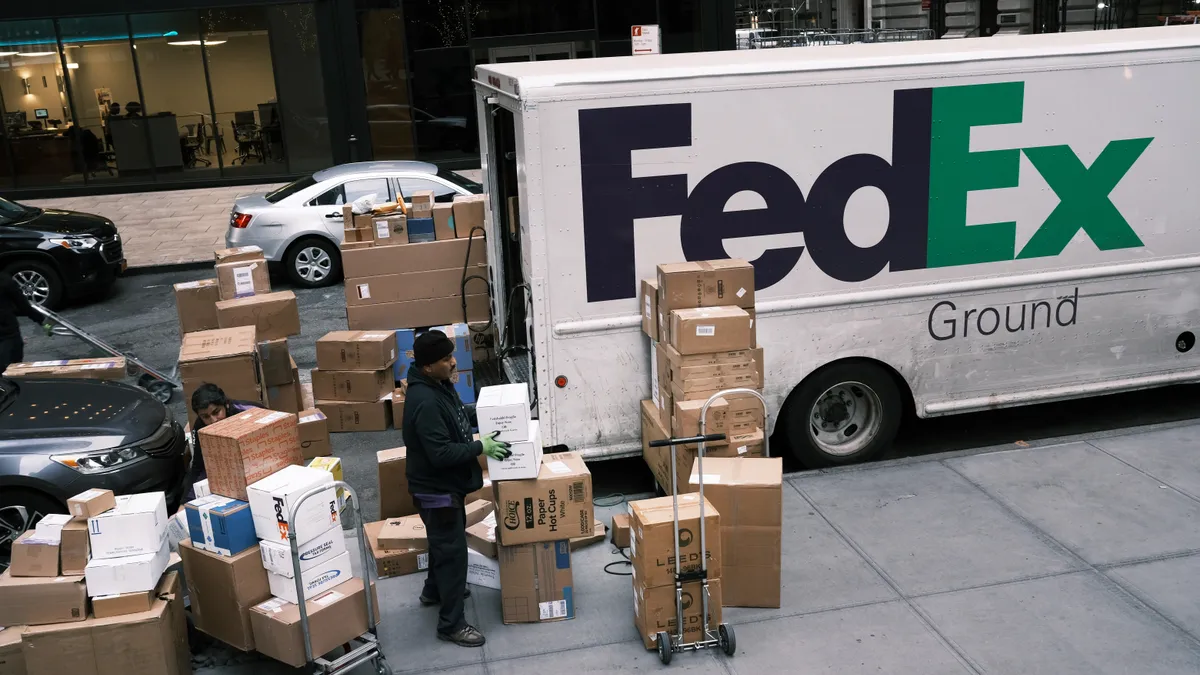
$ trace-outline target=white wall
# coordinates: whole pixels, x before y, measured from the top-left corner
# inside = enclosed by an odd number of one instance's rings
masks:
[[[38,108],[46,108],[53,119],[65,119],[63,112],[65,101],[59,94],[57,84],[57,63],[54,57],[45,57],[17,58],[0,59],[5,62],[23,64],[7,69],[0,69],[0,93],[2,93],[6,111],[23,110],[28,120],[34,120],[34,110]],[[30,77],[31,94],[26,95],[21,81],[22,77]],[[46,79],[47,86],[43,86],[42,80],[43,75]]]

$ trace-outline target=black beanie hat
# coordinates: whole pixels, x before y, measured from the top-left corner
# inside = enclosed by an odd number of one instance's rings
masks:
[[[422,367],[438,362],[455,351],[455,344],[441,330],[430,330],[416,337],[413,349],[415,366]]]

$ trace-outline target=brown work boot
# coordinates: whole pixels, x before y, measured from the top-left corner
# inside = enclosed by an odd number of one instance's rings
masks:
[[[439,632],[437,634],[438,639],[450,642],[465,647],[480,647],[484,645],[486,641],[485,637],[475,628],[467,624],[461,629],[453,633],[448,634]]]

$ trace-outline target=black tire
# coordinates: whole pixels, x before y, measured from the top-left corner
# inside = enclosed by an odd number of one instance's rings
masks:
[[[718,626],[718,638],[719,646],[726,655],[732,657],[736,650],[736,637],[732,626],[723,623]]]
[[[289,280],[295,285],[302,288],[318,288],[330,286],[342,279],[342,261],[338,247],[330,240],[320,237],[308,237],[292,244],[284,257],[284,265]]]
[[[4,266],[4,272],[12,276],[33,304],[37,304],[51,311],[56,311],[62,307],[65,295],[65,289],[60,274],[51,264],[40,260],[19,260]]]
[[[671,647],[669,634],[664,631],[657,632],[656,640],[659,657],[663,665],[670,665],[673,655],[673,651]]]
[[[881,366],[868,361],[849,361],[828,366],[816,372],[795,388],[788,398],[783,411],[787,440],[794,456],[808,468],[816,469],[860,463],[872,459],[891,446],[903,417],[903,399],[894,377]],[[823,407],[816,408],[819,400]]]

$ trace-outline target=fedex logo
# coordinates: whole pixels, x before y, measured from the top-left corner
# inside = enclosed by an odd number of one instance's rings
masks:
[[[637,279],[634,267],[634,219],[680,215],[682,247],[687,260],[726,259],[723,239],[803,232],[805,245],[767,250],[754,262],[757,289],[766,289],[783,279],[799,262],[806,249],[816,267],[832,279],[858,283],[885,270],[900,271],[995,262],[1059,255],[1080,230],[1101,250],[1141,247],[1143,243],[1108,196],[1154,139],[1150,137],[1109,141],[1095,161],[1086,167],[1068,144],[970,152],[971,127],[1022,122],[1024,107],[1024,82],[897,90],[893,94],[892,161],[868,153],[845,156],[823,170],[806,196],[787,172],[764,162],[739,162],[718,168],[701,179],[689,194],[686,174],[633,178],[631,153],[636,150],[690,146],[692,136],[691,103],[580,110],[579,123],[587,296],[590,303],[636,297]],[[1016,222],[967,224],[967,198],[970,191],[1018,187],[1023,153],[1061,200],[1022,249],[1016,249]],[[842,215],[851,196],[865,186],[877,187],[887,198],[890,216],[887,232],[877,244],[864,248],[853,243],[846,234]],[[760,194],[766,208],[726,212],[725,204],[743,190]]]

